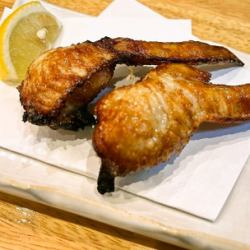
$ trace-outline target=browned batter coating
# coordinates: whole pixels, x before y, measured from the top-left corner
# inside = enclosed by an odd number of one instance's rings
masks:
[[[227,123],[243,121],[250,118],[250,84],[238,86],[215,85],[208,83],[210,77],[209,73],[205,72],[184,64],[163,64],[148,73],[144,79],[136,84],[116,89],[101,99],[97,104],[95,108],[98,122],[94,132],[93,141],[94,146],[98,154],[102,159],[102,165],[98,181],[98,189],[100,193],[110,192],[114,190],[114,177],[127,175],[128,173],[150,167],[167,160],[174,154],[179,153],[202,122]]]
[[[130,39],[122,38],[112,39],[107,37],[95,42],[91,42],[87,41],[82,43],[64,48],[57,48],[44,53],[31,64],[28,70],[26,77],[19,88],[20,92],[20,99],[25,111],[23,117],[24,121],[29,121],[38,125],[47,125],[53,128],[64,127],[62,128],[73,129],[83,128],[86,123],[93,122],[93,118],[86,112],[86,106],[90,101],[94,99],[101,90],[108,85],[113,74],[114,68],[117,63],[125,63],[129,65],[158,64],[166,62],[183,62],[191,64],[228,64],[232,66],[243,65],[241,61],[228,50],[222,47],[209,45],[204,43],[192,41],[175,43],[168,43],[137,41]]]

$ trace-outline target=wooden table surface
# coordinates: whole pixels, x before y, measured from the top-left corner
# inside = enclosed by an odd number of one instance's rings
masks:
[[[76,249],[160,249],[181,249],[152,239],[109,226],[65,212],[29,201],[12,196],[0,193],[0,249],[21,250],[26,249],[32,250],[42,249],[55,250]],[[242,51],[250,52],[250,0],[225,0],[221,1],[215,0],[159,0],[155,1],[147,0],[140,0],[140,2],[169,18],[185,18],[192,19],[193,23],[193,33],[200,38],[218,42],[225,44]],[[74,10],[93,15],[97,15],[108,6],[111,0],[76,0],[72,1],[64,0],[49,0],[49,2]],[[15,0],[0,0],[0,14],[5,6],[11,7]]]

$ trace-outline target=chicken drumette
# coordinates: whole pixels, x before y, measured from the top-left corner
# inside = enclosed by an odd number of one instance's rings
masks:
[[[95,110],[97,117],[97,124],[94,131],[93,142],[95,148],[98,154],[102,159],[102,164],[98,180],[98,191],[102,193],[114,191],[114,178],[117,176],[123,176],[129,173],[153,166],[161,162],[168,160],[170,156],[181,151],[183,147],[187,144],[192,134],[199,126],[202,122],[225,123],[230,123],[242,121],[250,119],[250,84],[238,86],[214,85],[209,83],[210,74],[188,65],[182,64],[164,64],[149,72],[142,81],[129,86],[118,88],[108,94],[98,101]]]

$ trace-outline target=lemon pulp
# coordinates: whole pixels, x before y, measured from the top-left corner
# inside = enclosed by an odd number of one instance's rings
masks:
[[[57,37],[59,32],[59,28],[57,24],[52,16],[46,13],[34,13],[20,20],[13,30],[11,36],[10,34],[9,47],[10,57],[16,71],[17,77],[22,80],[25,77],[26,71],[31,62],[36,58],[44,51],[50,48]],[[43,37],[38,35],[41,30],[45,31],[45,35]]]

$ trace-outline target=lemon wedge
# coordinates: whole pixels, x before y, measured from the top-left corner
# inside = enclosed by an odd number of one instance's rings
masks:
[[[17,8],[5,19],[0,27],[0,79],[6,81],[15,82],[19,82],[24,79],[27,69],[31,62],[47,49],[50,49],[59,35],[61,29],[61,25],[57,19],[50,13],[37,1],[31,1]]]

